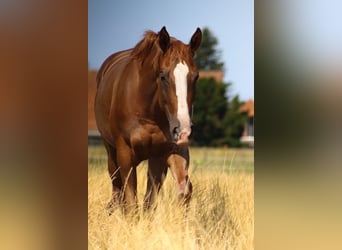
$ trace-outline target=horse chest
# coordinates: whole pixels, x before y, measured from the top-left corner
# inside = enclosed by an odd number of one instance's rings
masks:
[[[134,150],[135,154],[139,155],[143,158],[149,158],[150,155],[155,155],[162,154],[170,145],[170,143],[163,132],[159,127],[151,125],[146,125],[135,129],[132,131],[130,140],[132,149]]]

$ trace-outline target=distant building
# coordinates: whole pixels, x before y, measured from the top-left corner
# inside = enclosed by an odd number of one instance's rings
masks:
[[[216,82],[223,82],[223,80],[224,72],[221,70],[207,70],[203,71],[200,71],[199,74],[199,78],[214,78]]]
[[[100,134],[97,128],[95,117],[94,108],[94,101],[96,93],[96,77],[97,71],[95,70],[90,70],[89,68],[88,73],[88,143],[96,143],[100,141]]]
[[[241,138],[240,139],[241,142],[244,143],[248,144],[249,146],[254,147],[254,101],[252,100],[248,100],[245,104],[241,106],[239,111],[242,113],[246,113],[248,115],[248,119],[245,125],[243,133]]]

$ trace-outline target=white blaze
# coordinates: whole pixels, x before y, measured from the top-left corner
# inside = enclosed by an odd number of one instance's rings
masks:
[[[177,117],[181,124],[181,130],[185,129],[190,130],[190,120],[187,102],[187,75],[189,71],[189,69],[185,62],[179,62],[176,66],[174,70],[175,83],[176,87],[176,92],[178,103],[178,108]]]

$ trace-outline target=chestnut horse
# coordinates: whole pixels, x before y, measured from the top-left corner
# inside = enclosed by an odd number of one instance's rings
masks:
[[[148,160],[148,169],[147,188],[144,200],[144,208],[148,209],[153,204],[166,176],[169,167],[176,182],[178,197],[181,203],[188,204],[192,193],[192,185],[188,177],[189,157],[188,147],[191,130],[191,122],[190,115],[195,93],[195,87],[198,76],[198,71],[193,58],[196,51],[200,45],[202,37],[201,29],[197,28],[189,43],[185,44],[169,35],[164,26],[158,33],[147,31],[141,41],[133,48],[113,54],[106,59],[99,70],[97,76],[97,91],[95,101],[95,111],[97,126],[103,138],[108,156],[108,167],[112,183],[112,198],[108,205],[110,210],[117,205],[122,205],[127,213],[137,207],[137,183],[136,168],[141,161]]]

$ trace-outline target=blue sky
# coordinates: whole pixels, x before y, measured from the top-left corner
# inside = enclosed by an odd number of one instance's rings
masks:
[[[187,1],[175,0],[171,1],[151,0],[140,1],[126,0],[88,0],[88,56],[89,68],[98,69],[106,57],[115,52],[133,47],[142,37],[144,31],[150,29],[157,32],[165,25],[170,35],[187,43],[197,27],[208,27],[218,39],[218,49],[222,51],[222,59],[225,64],[225,74],[224,81],[233,83],[228,94],[233,95],[238,94],[243,101],[254,97],[254,0],[241,0],[237,1],[227,0],[207,0]]]

